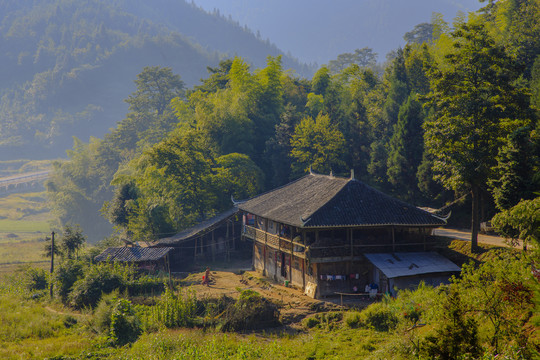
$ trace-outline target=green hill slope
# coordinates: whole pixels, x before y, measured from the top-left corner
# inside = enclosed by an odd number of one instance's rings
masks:
[[[169,66],[190,86],[206,75],[206,66],[216,66],[220,58],[237,54],[245,57],[255,65],[262,63],[267,55],[277,55],[280,51],[270,44],[259,40],[249,31],[221,17],[209,14],[182,1],[162,0],[150,3],[141,1],[60,0],[32,1],[0,0],[0,151],[3,160],[23,157],[44,158],[62,155],[72,144],[72,135],[87,140],[89,136],[101,136],[126,114],[127,106],[123,101],[134,89],[133,81],[145,66]],[[286,59],[286,66],[303,70],[293,59]]]

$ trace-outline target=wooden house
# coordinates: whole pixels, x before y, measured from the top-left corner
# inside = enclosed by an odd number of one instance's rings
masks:
[[[351,177],[344,178],[311,173],[293,182],[237,204],[243,215],[243,236],[253,240],[253,267],[266,276],[304,288],[309,295],[316,297],[331,295],[340,292],[363,292],[367,284],[377,285],[382,290],[391,290],[391,285],[384,272],[377,268],[366,254],[394,254],[415,252],[419,263],[421,258],[426,257],[433,248],[434,240],[430,230],[445,224],[446,220],[383,193]],[[424,277],[431,273],[447,272],[448,268],[441,272],[435,263],[425,268]],[[422,274],[422,270],[418,270],[414,275]]]
[[[157,240],[152,246],[157,248],[162,247],[168,247],[172,248],[170,257],[171,261],[171,267],[174,271],[187,270],[199,261],[212,262],[218,260],[230,260],[231,256],[242,244],[238,244],[237,237],[239,240],[241,223],[237,218],[238,209],[234,207],[228,210],[180,232],[173,236]]]

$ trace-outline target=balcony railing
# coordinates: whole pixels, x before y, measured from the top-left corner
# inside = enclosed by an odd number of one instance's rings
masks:
[[[260,243],[285,252],[291,252],[291,248],[296,256],[302,257],[306,247],[302,244],[280,236],[276,234],[274,234],[246,225],[244,228],[244,236],[245,236],[255,241]]]
[[[378,243],[366,243],[357,238],[352,243],[343,239],[333,239],[330,244],[330,239],[322,239],[321,243],[315,244],[308,246],[274,234],[246,225],[244,228],[244,236],[245,236],[261,244],[264,244],[278,250],[290,253],[292,248],[295,255],[305,259],[308,252],[311,259],[336,258],[341,257],[354,258],[361,257],[363,253],[380,252],[407,251],[424,251],[426,247],[430,247],[434,245],[436,240],[431,236],[426,236],[424,241],[409,239],[409,241],[397,241],[393,244],[391,240]]]

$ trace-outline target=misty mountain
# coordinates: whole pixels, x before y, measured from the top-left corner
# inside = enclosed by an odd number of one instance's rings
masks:
[[[145,66],[170,66],[189,87],[207,75],[206,66],[216,66],[220,59],[240,55],[256,67],[263,66],[268,55],[278,55],[283,53],[268,41],[263,41],[248,29],[218,14],[210,14],[195,6],[180,0],[156,0],[151,2],[140,0],[47,0],[43,1],[21,0],[0,0],[0,160],[25,157],[38,158],[60,156],[73,144],[72,135],[87,141],[90,136],[100,137],[127,113],[127,105],[123,102],[135,88],[133,81]],[[295,69],[299,74],[308,75],[313,71],[287,56],[283,56],[284,67]]]
[[[447,22],[451,23],[459,12],[465,13],[477,10],[488,3],[481,3],[477,0],[296,0],[226,0],[192,0],[198,5],[211,12],[215,10],[226,16],[230,16],[241,24],[247,26],[254,31],[260,33],[262,38],[268,38],[285,52],[290,52],[302,62],[323,64],[343,53],[351,53],[356,49],[369,47],[379,54],[379,61],[383,62],[388,52],[404,45],[403,35],[419,23],[430,22],[433,12],[442,14]]]

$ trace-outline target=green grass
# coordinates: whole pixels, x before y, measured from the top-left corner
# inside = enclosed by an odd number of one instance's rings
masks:
[[[0,221],[0,234],[5,233],[37,233],[35,232],[44,233],[49,233],[50,229],[50,225],[48,221],[34,221],[12,220],[8,220],[4,219]]]
[[[33,263],[48,260],[42,257],[44,246],[44,241],[35,240],[33,241],[26,241],[14,243],[6,242],[8,243],[0,243],[0,270],[1,272],[1,265],[12,264]]]
[[[51,216],[46,203],[46,192],[33,192],[31,193],[18,193],[0,197],[0,219],[17,220],[25,220],[29,221],[38,220],[48,220]]]

